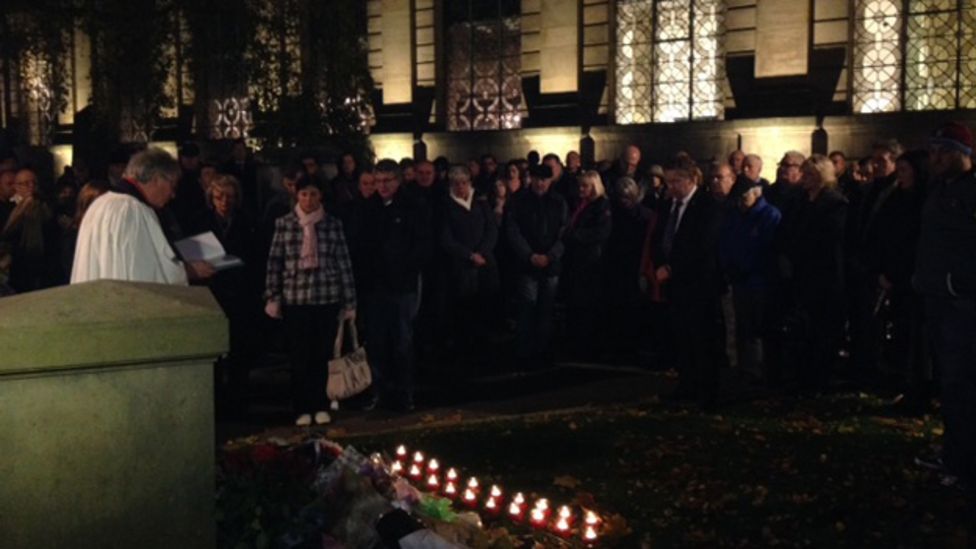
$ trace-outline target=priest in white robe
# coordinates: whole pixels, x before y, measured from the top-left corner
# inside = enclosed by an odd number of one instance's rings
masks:
[[[119,186],[95,200],[84,215],[79,231],[71,276],[71,284],[101,279],[106,279],[186,285],[189,279],[209,278],[215,272],[207,262],[181,262],[166,238],[154,209],[162,208],[173,197],[175,185],[180,176],[179,164],[166,151],[151,148],[133,156],[128,165]]]

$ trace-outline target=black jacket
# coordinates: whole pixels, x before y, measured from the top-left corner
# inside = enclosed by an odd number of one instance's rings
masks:
[[[718,245],[721,222],[721,207],[710,194],[703,189],[698,189],[690,199],[675,233],[670,254],[665,254],[662,245],[672,211],[673,202],[669,201],[660,211],[660,217],[656,225],[654,244],[654,262],[658,267],[667,266],[671,271],[670,279],[664,284],[664,292],[672,302],[716,298],[720,295],[723,285],[721,280],[718,257]]]
[[[575,270],[593,268],[600,263],[608,239],[612,229],[612,221],[609,200],[605,197],[600,197],[582,210],[575,222],[571,218],[563,238],[566,245],[566,269]]]
[[[494,250],[498,237],[498,229],[493,212],[485,200],[473,200],[470,211],[450,198],[443,200],[442,208],[443,216],[439,237],[440,248],[445,257],[447,282],[445,286],[455,296],[469,296],[482,291],[494,291],[498,284],[498,273]],[[474,265],[470,258],[473,253],[478,253],[487,261],[486,265],[479,268]]]
[[[916,266],[915,287],[923,294],[932,296],[976,298],[976,173],[971,171],[949,181],[940,181],[932,185],[923,209]]]
[[[911,279],[915,266],[915,259],[921,221],[921,213],[924,197],[921,188],[917,185],[910,189],[894,188],[886,197],[878,212],[868,239],[875,244],[868,250],[868,271],[875,281],[881,273],[893,284],[896,292],[906,292],[911,290]]]
[[[508,207],[505,223],[505,230],[514,257],[523,273],[535,275],[559,276],[562,266],[562,259],[565,249],[562,238],[568,219],[568,212],[565,200],[558,194],[550,191],[541,196],[530,190],[514,197]],[[530,259],[533,254],[545,255],[549,257],[550,263],[545,269],[538,269],[531,264]]]
[[[368,293],[381,293],[401,295],[417,292],[419,272],[432,256],[433,240],[429,208],[425,203],[416,200],[401,188],[387,205],[377,193],[370,199],[363,210],[364,217],[358,238],[364,255],[362,259],[363,289]]]
[[[814,201],[806,199],[798,204],[794,214],[788,221],[784,216],[784,222],[789,224],[791,237],[786,254],[789,259],[796,292],[801,303],[834,302],[842,297],[845,285],[844,238],[845,223],[848,210],[847,200],[835,190],[823,189]]]

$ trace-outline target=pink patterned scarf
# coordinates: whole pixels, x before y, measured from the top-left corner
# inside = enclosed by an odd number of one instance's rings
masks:
[[[301,269],[309,270],[318,268],[317,246],[317,233],[315,227],[316,224],[324,219],[325,212],[322,206],[310,213],[305,213],[298,204],[294,210],[298,218],[299,222],[303,230],[303,236],[300,260],[299,265]]]

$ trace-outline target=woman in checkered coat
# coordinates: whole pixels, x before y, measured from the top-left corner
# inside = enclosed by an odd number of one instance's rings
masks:
[[[340,320],[355,319],[356,297],[352,266],[341,221],[336,217],[326,213],[322,205],[323,190],[318,179],[303,175],[296,184],[297,204],[292,211],[276,220],[275,231],[268,259],[265,296],[267,315],[284,320],[291,354],[293,403],[298,414],[296,425],[308,426],[313,419],[318,425],[331,421],[327,412],[328,402],[326,395],[327,363]]]

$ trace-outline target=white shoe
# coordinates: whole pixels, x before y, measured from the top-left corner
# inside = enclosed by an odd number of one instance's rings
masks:
[[[296,420],[294,425],[301,427],[306,427],[310,425],[312,420],[310,414],[301,414]]]
[[[327,412],[323,411],[319,411],[315,414],[314,418],[316,425],[320,425],[327,424],[331,422],[331,417]]]

